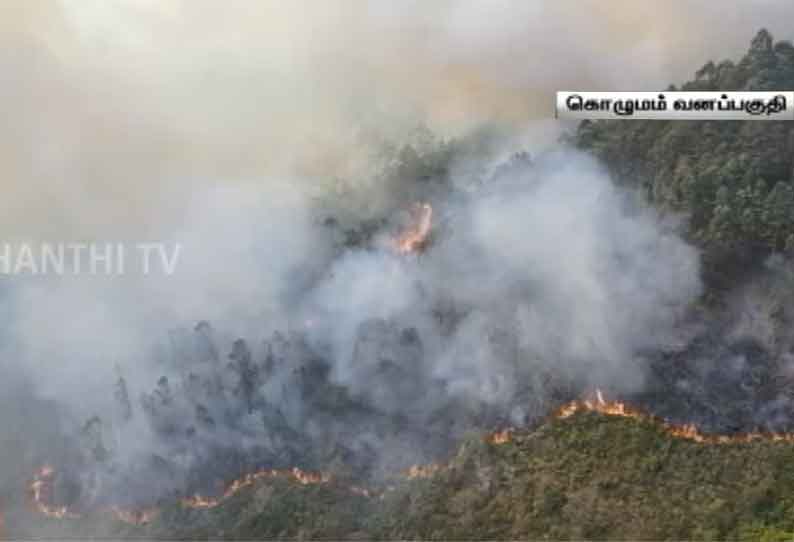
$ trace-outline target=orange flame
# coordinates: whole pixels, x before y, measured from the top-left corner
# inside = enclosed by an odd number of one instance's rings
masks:
[[[434,464],[422,465],[413,465],[404,473],[407,478],[412,479],[423,479],[432,477],[443,469],[443,465],[432,463]]]
[[[159,513],[159,509],[155,508],[135,509],[126,509],[116,506],[111,506],[110,510],[115,516],[117,520],[133,525],[144,525],[150,523]]]
[[[596,390],[593,396],[565,404],[553,414],[556,419],[565,419],[581,412],[594,412],[610,416],[624,417],[659,424],[669,435],[705,444],[724,444],[743,443],[761,440],[794,443],[794,433],[773,433],[751,432],[732,436],[703,434],[694,424],[676,425],[661,420],[637,408],[620,401],[605,399],[601,390]],[[182,505],[188,508],[199,509],[213,508],[245,488],[264,478],[285,478],[304,485],[329,483],[332,477],[326,473],[304,471],[295,467],[288,470],[267,469],[250,473],[230,483],[219,497],[196,495],[181,500]],[[29,485],[30,499],[35,509],[47,517],[59,519],[82,517],[65,506],[55,506],[47,503],[51,496],[56,473],[52,466],[45,465],[36,471]],[[160,511],[156,508],[129,509],[113,506],[108,509],[118,520],[135,525],[150,523]],[[409,480],[430,478],[449,467],[442,464],[433,463],[426,465],[414,465],[402,473]],[[512,441],[514,429],[508,428],[488,434],[484,438],[486,442],[496,445],[504,444]],[[349,486],[348,490],[354,494],[370,498],[382,498],[392,487],[377,491],[358,486]],[[0,511],[0,529],[3,525],[2,511]]]
[[[509,443],[512,439],[513,428],[506,428],[506,429],[488,434],[485,438],[486,442],[491,444],[498,445]]]
[[[662,426],[663,430],[672,436],[706,444],[726,444],[745,443],[760,440],[764,440],[776,442],[794,442],[794,433],[783,433],[761,432],[757,431],[734,435],[718,435],[702,433],[694,424],[675,425],[657,418],[637,408],[620,401],[607,401],[600,390],[596,390],[595,396],[589,399],[573,401],[563,406],[556,412],[555,417],[559,419],[567,418],[579,412],[595,412],[612,416],[626,417],[642,421],[656,423]]]
[[[52,495],[56,472],[52,466],[44,465],[34,473],[34,477],[29,486],[30,501],[35,510],[47,517],[54,519],[78,519],[83,516],[65,506],[57,506],[51,505],[47,501]],[[159,512],[157,508],[127,509],[117,506],[110,506],[109,511],[120,521],[135,525],[141,525],[151,522]]]
[[[295,467],[288,470],[262,470],[247,474],[241,478],[233,481],[225,490],[220,497],[212,497],[197,495],[183,499],[181,503],[188,508],[203,509],[212,508],[218,505],[241,490],[252,485],[259,479],[266,478],[284,477],[303,485],[330,483],[331,478],[329,474],[303,471],[299,468]],[[44,465],[35,472],[33,479],[29,484],[30,502],[38,512],[50,518],[57,519],[75,519],[83,517],[66,506],[55,506],[47,503],[52,493],[55,476],[55,469],[49,465]],[[117,520],[134,525],[143,525],[151,522],[159,513],[159,509],[154,507],[137,509],[125,508],[113,505],[103,510],[113,515]],[[368,490],[354,487],[350,490],[357,494],[369,496]]]
[[[430,478],[447,468],[446,465],[435,463],[424,465],[413,465],[402,473],[409,480]],[[507,428],[500,431],[496,431],[488,434],[484,437],[485,442],[496,445],[508,443],[512,440],[513,428]]]
[[[412,209],[411,213],[414,223],[395,240],[395,249],[402,254],[407,254],[420,252],[426,245],[429,234],[431,229],[433,208],[427,203],[418,204]]]
[[[35,472],[33,480],[29,483],[29,491],[31,503],[36,510],[48,517],[57,519],[70,518],[78,518],[81,516],[73,512],[66,506],[54,506],[47,503],[47,498],[52,494],[55,475],[55,471],[53,467],[49,465],[44,465]]]
[[[331,479],[330,475],[323,473],[316,473],[304,471],[294,466],[292,469],[284,471],[272,469],[262,470],[247,474],[241,478],[233,481],[226,489],[221,496],[216,498],[197,495],[182,499],[181,504],[187,508],[202,509],[214,508],[241,490],[252,485],[258,480],[266,478],[286,477],[303,485],[328,483]]]

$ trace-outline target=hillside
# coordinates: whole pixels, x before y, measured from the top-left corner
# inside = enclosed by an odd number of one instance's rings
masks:
[[[714,285],[724,288],[731,285],[732,273],[748,263],[756,269],[759,255],[794,249],[794,126],[787,122],[723,121],[598,121],[581,123],[576,138],[576,145],[600,158],[620,182],[640,189],[656,207],[687,215],[689,237],[705,250],[706,275]],[[694,79],[670,90],[704,91],[727,90],[788,90],[794,87],[794,46],[788,41],[775,41],[766,30],[761,30],[753,40],[747,54],[738,61],[709,62],[696,72]]]
[[[425,348],[416,328],[376,318],[357,329],[354,353],[364,384],[353,392],[329,378],[333,365],[301,333],[275,334],[258,354],[241,338],[226,359],[213,342],[211,325],[200,321],[185,343],[198,352],[179,359],[190,370],[181,384],[162,375],[153,391],[141,394],[141,412],[165,441],[195,451],[203,441],[215,445],[183,484],[173,463],[152,454],[151,478],[128,476],[106,494],[167,495],[152,505],[151,521],[129,523],[109,506],[86,509],[79,517],[47,518],[22,501],[23,468],[17,469],[14,490],[0,495],[0,538],[291,539],[710,539],[785,540],[794,538],[794,437],[738,439],[739,431],[758,429],[788,431],[794,418],[794,339],[791,335],[794,268],[794,126],[784,122],[597,121],[581,123],[573,144],[600,159],[620,185],[638,189],[658,210],[683,218],[685,236],[702,254],[706,291],[676,322],[675,339],[632,353],[631,363],[644,364],[643,385],[620,396],[669,421],[733,435],[724,443],[684,428],[675,431],[655,417],[580,411],[538,422],[550,409],[593,387],[556,372],[561,363],[524,367],[523,335],[504,341],[511,368],[504,380],[520,384],[504,411],[476,401],[422,402],[443,394],[444,387],[436,380],[423,380]],[[681,90],[794,89],[794,47],[761,30],[740,62],[707,63]],[[457,162],[469,141],[433,141],[419,154],[410,145],[395,151],[382,180],[409,203],[449,192]],[[359,222],[331,216],[323,222],[339,254],[369,250],[387,224],[375,219]],[[104,443],[102,419],[95,415],[81,429],[78,444],[90,452],[90,460],[71,464],[76,472],[117,472]],[[528,180],[535,158],[521,152],[489,174],[475,170],[472,185],[485,193],[514,176]],[[212,436],[224,422],[247,436],[253,421],[267,436],[267,445],[245,451]],[[455,224],[441,211],[431,234],[429,210],[417,252],[441,246]],[[528,407],[523,427],[496,441],[478,432],[508,422],[507,407]],[[81,487],[67,472],[53,502],[80,502],[95,486]],[[462,322],[464,311],[441,304],[433,314],[448,335]],[[114,391],[129,419],[133,408],[125,378],[120,374]],[[287,397],[314,423],[290,425]],[[258,472],[235,485],[207,490],[231,474]],[[436,457],[439,463],[399,473],[415,457]],[[288,470],[290,465],[327,469],[330,479]],[[304,327],[337,326],[338,321],[311,318]],[[454,352],[464,358],[477,340]],[[579,298],[564,306],[581,312]],[[165,489],[149,488],[146,483],[161,481]],[[195,490],[205,497],[178,494]],[[264,464],[281,470],[258,471]]]
[[[746,443],[704,444],[668,434],[658,422],[581,411],[567,418],[550,420],[536,429],[514,432],[508,442],[497,444],[475,436],[467,440],[445,466],[416,479],[397,477],[389,489],[381,488],[370,497],[353,492],[341,482],[303,485],[285,480],[262,480],[209,510],[190,510],[177,503],[167,504],[150,526],[132,527],[104,518],[38,521],[34,529],[23,532],[25,537],[45,536],[49,528],[57,528],[58,536],[110,536],[117,537],[270,539],[274,538],[483,539],[789,539],[794,529],[794,448],[790,443],[761,440]]]

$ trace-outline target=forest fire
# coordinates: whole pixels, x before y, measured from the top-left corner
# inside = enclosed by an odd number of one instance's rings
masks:
[[[733,444],[764,440],[766,441],[794,443],[794,433],[777,433],[757,431],[733,435],[716,435],[703,433],[693,424],[676,425],[659,419],[637,408],[620,401],[605,400],[601,391],[597,389],[594,397],[582,400],[573,401],[561,407],[554,416],[558,419],[565,419],[579,412],[595,412],[606,415],[632,418],[641,421],[651,422],[661,425],[665,432],[675,437],[685,439],[704,444]]]
[[[794,443],[794,434],[753,432],[731,436],[703,434],[694,424],[676,425],[661,420],[637,408],[620,401],[606,400],[599,389],[591,397],[570,402],[559,408],[553,416],[557,419],[566,419],[578,413],[593,412],[609,416],[624,417],[660,425],[671,436],[705,444],[728,444],[743,443],[761,440]],[[331,475],[319,472],[309,472],[296,467],[287,470],[265,469],[250,473],[234,481],[217,497],[197,495],[181,499],[183,507],[194,509],[209,509],[217,506],[243,489],[251,486],[261,479],[283,478],[302,485],[324,484],[331,481]],[[46,465],[38,469],[29,485],[30,500],[35,510],[48,517],[57,519],[80,518],[80,514],[71,510],[66,506],[58,506],[50,504],[53,494],[56,472],[52,466]],[[112,514],[118,520],[135,526],[150,523],[160,511],[156,508],[128,509],[116,506],[112,506],[103,510]],[[447,468],[443,464],[432,463],[425,465],[414,465],[402,473],[409,480],[430,478]],[[484,441],[494,445],[501,445],[513,441],[514,428],[507,428],[485,435]],[[383,494],[360,486],[350,486],[349,490],[356,495],[374,497]]]
[[[620,401],[606,401],[603,396],[601,390],[596,390],[595,395],[586,399],[573,401],[565,405],[558,410],[555,417],[562,419],[567,418],[579,411],[592,411],[607,415],[636,418],[637,419],[650,419],[651,417],[643,412]]]
[[[47,517],[54,519],[78,519],[83,516],[65,505],[57,506],[48,503],[53,494],[56,472],[52,466],[44,465],[35,472],[33,480],[29,483],[30,501],[35,510]],[[107,509],[117,520],[134,525],[142,525],[151,522],[160,511],[155,508],[129,509],[116,506],[112,506]]]
[[[422,465],[412,465],[404,474],[409,479],[423,479],[431,477],[443,469],[443,465],[432,463],[434,464]]]
[[[254,484],[258,479],[280,477],[289,479],[302,485],[319,484],[330,482],[330,475],[323,473],[308,472],[295,467],[288,470],[263,470],[248,474],[243,477],[232,482],[220,497],[209,497],[197,495],[181,500],[182,505],[189,508],[198,509],[214,508],[239,491]],[[49,518],[58,519],[79,519],[82,515],[71,510],[66,506],[55,506],[48,503],[52,496],[56,472],[52,466],[46,465],[38,469],[29,485],[30,500],[35,510]],[[133,525],[143,525],[151,522],[159,513],[159,509],[155,507],[142,508],[138,509],[126,508],[114,505],[103,510],[114,516],[117,520]],[[368,495],[368,491],[362,489],[359,494]]]
[[[133,525],[144,525],[150,523],[159,513],[159,509],[155,508],[133,509],[126,509],[115,506],[111,506],[110,511],[113,513],[117,520]]]
[[[233,481],[226,489],[221,496],[215,498],[198,495],[182,499],[181,504],[187,508],[200,509],[214,508],[222,502],[245,488],[251,486],[258,480],[268,478],[288,478],[303,485],[328,483],[331,480],[330,475],[323,473],[317,473],[304,471],[296,467],[289,470],[280,470],[270,469],[262,470],[247,474],[241,478]]]
[[[487,443],[498,445],[508,443],[511,441],[513,429],[507,427],[506,429],[488,434],[485,439]]]
[[[55,478],[55,469],[49,465],[44,465],[35,472],[33,480],[29,484],[30,497],[31,503],[36,510],[47,517],[58,519],[71,518],[77,518],[81,516],[69,510],[68,506],[57,506],[51,505],[47,502],[52,496]]]
[[[398,252],[402,254],[416,253],[422,251],[426,246],[432,223],[432,216],[433,210],[430,204],[425,203],[415,205],[411,212],[412,222],[409,228],[400,235],[395,241],[395,247]]]

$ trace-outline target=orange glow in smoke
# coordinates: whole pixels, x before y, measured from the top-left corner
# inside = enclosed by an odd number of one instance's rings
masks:
[[[431,228],[433,210],[430,204],[424,203],[415,205],[411,212],[412,223],[395,241],[395,247],[398,252],[402,254],[408,254],[421,252],[426,246]]]

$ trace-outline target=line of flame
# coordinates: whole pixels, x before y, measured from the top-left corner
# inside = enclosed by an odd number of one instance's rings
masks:
[[[593,396],[586,399],[572,401],[559,408],[552,416],[556,419],[565,419],[582,412],[594,412],[605,415],[622,417],[659,424],[669,435],[705,444],[734,444],[764,440],[768,441],[794,443],[794,433],[781,433],[756,431],[729,436],[703,433],[693,424],[676,425],[659,419],[638,408],[617,400],[606,400],[600,390],[596,390]],[[214,508],[243,489],[264,478],[286,478],[303,485],[329,483],[332,477],[326,473],[304,471],[296,467],[286,470],[266,469],[247,474],[229,484],[219,497],[196,495],[184,498],[180,501],[183,506],[194,509],[205,509]],[[53,506],[46,502],[45,494],[50,490],[55,474],[53,467],[46,465],[36,471],[33,481],[29,485],[31,501],[36,510],[48,517],[59,519],[82,517],[65,506]],[[130,509],[112,506],[108,510],[120,521],[137,525],[148,523],[160,512],[158,508]],[[425,465],[414,465],[401,473],[409,480],[431,478],[448,467],[444,464],[432,463]],[[487,434],[483,440],[494,445],[501,445],[513,441],[514,428],[508,428]],[[384,492],[351,485],[348,489],[354,494],[370,498],[383,497]]]
[[[198,494],[181,500],[182,505],[188,508],[206,509],[215,507],[241,490],[252,485],[259,479],[268,478],[284,477],[289,478],[303,485],[328,483],[331,479],[330,475],[323,473],[316,473],[304,471],[294,466],[291,470],[278,470],[272,469],[262,470],[247,474],[231,483],[219,497],[210,497],[199,495]]]
[[[57,519],[79,519],[83,515],[72,510],[67,505],[55,506],[47,503],[46,494],[51,490],[55,475],[55,469],[49,465],[44,465],[35,472],[33,480],[28,484],[30,501],[34,509],[46,517]],[[141,525],[151,522],[159,512],[158,508],[129,509],[114,505],[106,509],[120,521],[135,525]]]
[[[69,510],[68,506],[55,506],[47,504],[44,495],[51,487],[55,473],[54,467],[48,465],[44,465],[36,471],[33,479],[29,485],[30,498],[34,508],[47,517],[59,519],[80,517],[79,515]]]
[[[413,465],[403,473],[408,479],[421,479],[430,478],[445,468],[445,466],[437,463],[432,463],[425,465]]]
[[[593,398],[573,401],[561,407],[553,416],[559,419],[565,419],[579,412],[595,412],[606,415],[624,417],[657,424],[662,426],[663,430],[672,436],[685,439],[704,444],[734,444],[758,441],[785,442],[794,443],[794,433],[788,433],[753,431],[734,435],[723,435],[702,433],[694,424],[676,425],[660,419],[640,409],[620,401],[610,400],[605,400],[601,391],[597,389]]]

